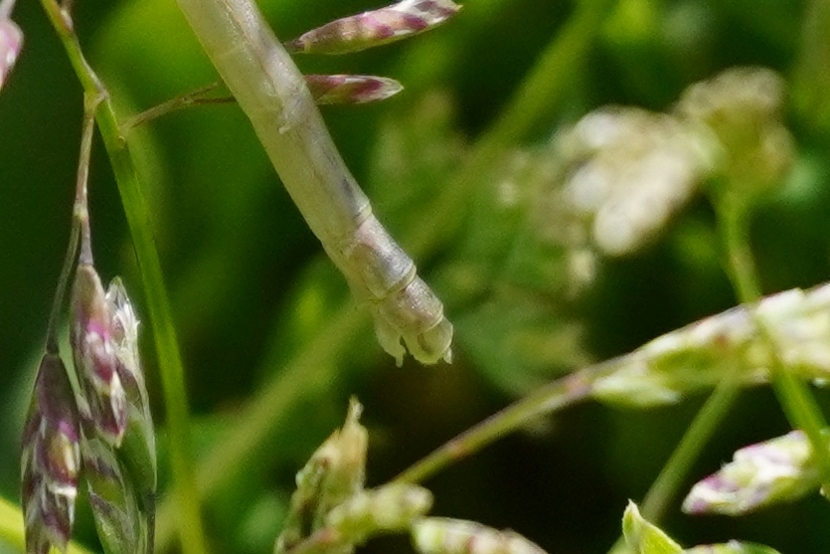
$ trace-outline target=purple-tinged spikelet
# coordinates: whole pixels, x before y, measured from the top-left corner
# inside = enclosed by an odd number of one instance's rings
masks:
[[[346,421],[342,428],[332,433],[314,453],[296,477],[297,488],[292,496],[290,508],[281,533],[275,543],[274,554],[285,554],[314,532],[324,528],[327,516],[331,510],[361,491],[364,483],[368,436],[368,432],[359,422],[362,407],[356,399],[351,399]],[[339,554],[340,550],[329,550]]]
[[[23,33],[17,25],[9,19],[0,19],[0,89],[2,89],[4,83],[16,61],[23,45]]]
[[[341,54],[359,51],[396,41],[423,32],[445,22],[462,8],[450,0],[405,0],[389,6],[336,20],[304,34],[284,45],[291,52],[322,54]]]
[[[125,482],[123,496],[126,506],[119,509],[119,513],[125,510],[132,511],[135,517],[132,529],[136,534],[131,538],[125,536],[121,549],[132,540],[138,545],[130,550],[139,553],[152,551],[154,531],[155,501],[157,482],[157,463],[153,422],[138,347],[138,334],[139,322],[122,282],[115,277],[108,287],[105,298],[112,318],[110,328],[117,361],[116,370],[125,391],[127,404],[127,427],[120,447],[117,452],[118,463],[123,465]],[[90,483],[91,494],[96,492]]]
[[[403,88],[399,82],[393,79],[368,75],[306,75],[305,79],[315,101],[318,105],[335,104],[359,104],[382,101],[400,92]]]
[[[57,354],[47,353],[42,359],[36,380],[32,400],[24,427],[21,466],[22,496],[25,524],[26,547],[29,554],[47,554],[51,545],[64,551],[70,536],[74,513],[74,503],[77,495],[78,479],[81,466],[79,448],[80,435],[78,414],[72,389],[63,363]]]
[[[770,440],[745,447],[736,451],[732,461],[726,464],[717,472],[696,483],[684,501],[682,507],[683,511],[690,514],[711,514],[742,515],[773,504],[794,500],[818,489],[820,485],[821,477],[817,462],[808,439],[801,431],[795,431]]]
[[[78,267],[72,294],[72,317],[71,344],[81,390],[79,409],[82,418],[87,419],[94,425],[101,437],[114,446],[120,446],[126,429],[128,413],[126,395],[118,370],[118,363],[111,326],[111,314],[99,276],[91,265],[82,263]]]
[[[447,518],[429,517],[418,520],[412,527],[411,534],[414,549],[422,554],[546,554],[542,548],[519,534],[508,530],[500,531],[471,521]]]

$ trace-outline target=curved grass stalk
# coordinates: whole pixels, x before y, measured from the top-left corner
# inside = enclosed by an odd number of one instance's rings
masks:
[[[191,449],[188,404],[181,359],[152,230],[149,214],[135,166],[125,140],[121,134],[113,106],[102,84],[85,59],[74,31],[70,13],[53,0],[41,0],[41,4],[63,44],[69,59],[85,92],[90,95],[103,97],[96,114],[96,121],[105,145],[119,189],[139,266],[156,347],[163,388],[171,446],[171,455],[176,507],[176,521],[181,538],[182,551],[188,554],[202,554],[206,549],[196,490]]]
[[[397,244],[374,216],[369,201],[345,165],[331,138],[301,73],[251,0],[177,0],[181,9],[212,62],[250,120],[290,196],[334,263],[342,272],[356,296],[370,305],[380,345],[401,364],[405,352],[401,339],[412,355],[423,363],[434,363],[441,359],[451,361],[452,326],[444,316],[442,303],[416,273],[415,264]]]

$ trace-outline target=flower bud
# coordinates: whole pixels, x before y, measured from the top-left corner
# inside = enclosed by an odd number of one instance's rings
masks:
[[[23,33],[15,23],[9,19],[0,19],[0,90],[13,67],[16,60],[23,46]]]
[[[545,554],[544,550],[524,537],[512,531],[499,531],[472,521],[431,517],[418,520],[412,527],[412,539],[415,549],[422,554]]]
[[[633,108],[601,108],[585,116],[571,129],[558,136],[555,144],[563,161],[564,183],[550,198],[546,223],[555,222],[560,240],[575,251],[591,245],[607,256],[627,256],[653,241],[692,197],[706,171],[707,161],[694,135],[673,117]]]
[[[325,527],[327,514],[334,508],[359,492],[363,487],[365,476],[365,467],[368,436],[366,429],[358,422],[362,407],[356,399],[351,399],[346,421],[341,429],[335,432],[317,449],[303,468],[296,476],[297,489],[292,496],[289,512],[282,531],[276,542],[275,553],[279,554],[287,551],[314,532]]]
[[[784,103],[785,87],[783,79],[772,70],[756,67],[737,67],[723,72],[711,79],[694,84],[683,93],[676,110],[687,122],[697,127],[703,137],[708,137],[711,150],[718,159],[716,170],[723,178],[723,184],[746,201],[747,193],[760,192],[780,182],[792,163],[793,151],[792,138],[782,122],[782,108]]]
[[[367,430],[358,422],[363,407],[356,400],[352,398],[346,421],[340,430],[334,432],[312,456],[310,462],[312,466],[324,468],[319,490],[318,505],[318,521],[322,522],[328,511],[362,489],[364,483],[368,436]]]
[[[25,520],[26,549],[29,554],[46,554],[52,546],[64,551],[71,534],[80,468],[79,443],[80,439],[79,422],[74,395],[63,363],[57,354],[47,353],[42,359],[36,380],[32,400],[24,427],[22,446],[22,503]]]
[[[388,78],[366,75],[306,75],[305,79],[315,101],[318,105],[337,104],[359,104],[382,101],[400,92],[403,88],[399,82]]]
[[[756,317],[763,318],[767,332],[775,342],[777,355],[793,375],[822,384],[830,378],[830,285],[825,284],[806,291],[795,289],[765,297],[755,309],[755,318],[744,305],[710,317],[656,338],[628,355],[606,362],[607,372],[593,383],[591,395],[596,399],[605,402],[644,407],[677,402],[686,395],[715,386],[727,375],[736,375],[739,385],[755,385],[769,381],[772,362],[768,341],[758,330]]]
[[[714,513],[730,515],[740,515],[778,502],[795,500],[818,488],[820,484],[820,473],[810,443],[801,431],[794,431],[786,435],[746,447],[735,452],[733,460],[718,471],[694,485],[682,506],[684,512],[692,514]],[[825,441],[829,435],[825,432]]]
[[[326,519],[326,526],[336,531],[344,541],[354,544],[361,544],[371,537],[385,532],[405,530],[412,526],[413,522],[428,511],[433,503],[432,494],[427,490],[419,486],[408,484],[391,484],[372,490],[362,491],[331,510]]]
[[[359,51],[403,39],[428,30],[446,21],[462,8],[450,0],[404,0],[393,5],[336,20],[304,34],[285,45],[289,52],[324,54],[341,54]]]
[[[82,417],[91,421],[100,435],[112,445],[120,446],[127,424],[127,404],[126,395],[118,370],[118,361],[113,340],[111,314],[99,276],[91,265],[82,263],[78,267],[72,293],[72,317],[71,342],[76,369],[82,393],[78,405]]]
[[[138,321],[120,280],[114,279],[105,295],[97,274],[90,264],[80,263],[73,292],[73,322],[72,339],[82,392],[79,397],[83,437],[81,447],[91,507],[104,551],[108,554],[127,552],[143,554],[151,551],[153,545],[157,472],[154,434],[147,393],[138,353]]]

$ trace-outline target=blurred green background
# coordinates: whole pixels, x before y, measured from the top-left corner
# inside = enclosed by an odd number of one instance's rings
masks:
[[[580,302],[568,302],[557,286],[539,286],[509,264],[524,213],[496,220],[487,215],[494,174],[481,175],[448,217],[435,217],[433,201],[449,186],[545,49],[567,29],[577,37],[565,70],[553,75],[558,93],[547,110],[526,114],[530,129],[498,152],[542,144],[560,128],[602,104],[624,104],[664,111],[687,85],[735,65],[760,65],[779,71],[789,85],[786,120],[797,146],[792,172],[756,213],[752,237],[766,293],[824,282],[830,270],[830,95],[830,11],[823,2],[776,0],[468,0],[456,20],[414,40],[346,57],[297,59],[307,73],[373,73],[397,78],[407,87],[401,95],[377,106],[324,109],[324,115],[347,163],[374,201],[375,211],[405,247],[416,246],[419,233],[435,230],[441,243],[416,256],[421,273],[440,293],[457,331],[454,365],[422,368],[409,359],[401,370],[379,349],[365,317],[333,359],[309,374],[287,372],[292,360],[325,341],[337,316],[361,311],[286,195],[244,116],[235,105],[199,107],[167,116],[135,131],[129,140],[142,169],[185,363],[200,463],[217,459],[213,475],[223,474],[203,507],[213,552],[269,552],[293,486],[293,474],[322,440],[342,421],[350,394],[360,397],[370,435],[368,484],[382,483],[454,435],[536,386],[584,363],[628,352],[653,337],[736,304],[721,263],[712,209],[704,198],[692,202],[657,240],[632,256],[605,261],[599,278]],[[0,97],[0,450],[0,494],[17,501],[18,438],[69,229],[83,97],[57,39],[37,2],[19,2],[14,17],[26,34],[25,49]],[[703,399],[696,397],[676,406],[639,412],[588,404],[568,410],[451,467],[427,483],[438,499],[432,513],[475,520],[526,534],[552,553],[604,553],[616,539],[626,498],[641,499]],[[172,0],[76,2],[76,28],[92,65],[100,72],[122,114],[130,115],[217,79]],[[663,527],[685,545],[739,538],[767,544],[785,553],[824,553],[830,546],[829,508],[818,496],[741,519],[687,517],[672,509]],[[119,198],[102,146],[96,141],[90,183],[91,209],[97,266],[105,279],[120,274],[142,308],[141,288]],[[788,427],[769,389],[746,391],[687,482],[715,470],[738,447],[786,432]],[[340,16],[376,7],[360,1],[260,0],[261,7],[283,40]],[[164,413],[150,335],[145,333],[144,364],[162,440],[162,491],[165,486]],[[247,428],[263,431],[240,465],[224,467],[216,453]],[[274,389],[279,402],[253,420],[247,407]],[[390,539],[368,545],[366,552],[409,552],[404,540]],[[573,31],[568,24],[592,6],[602,13],[597,23]],[[78,539],[94,545],[92,525],[82,512]]]

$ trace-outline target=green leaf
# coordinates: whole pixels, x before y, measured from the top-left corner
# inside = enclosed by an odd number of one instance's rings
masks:
[[[675,554],[683,552],[682,548],[660,529],[646,520],[640,515],[637,505],[630,501],[623,516],[623,533],[627,546],[636,554]]]

